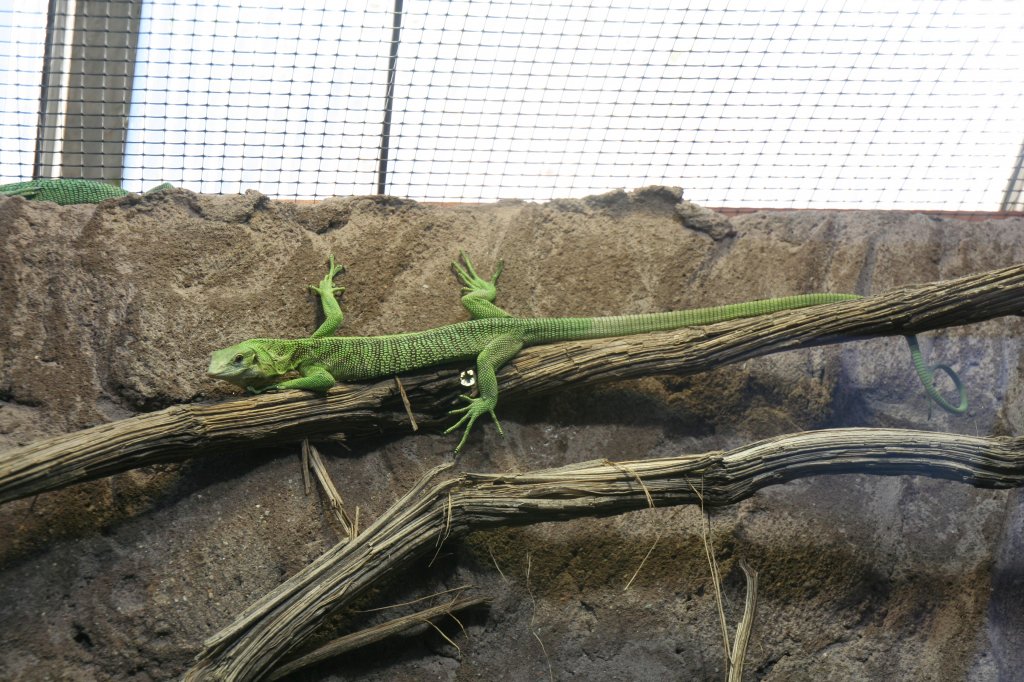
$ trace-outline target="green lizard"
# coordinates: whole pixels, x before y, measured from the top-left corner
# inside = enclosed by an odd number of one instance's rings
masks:
[[[463,287],[462,303],[473,319],[422,331],[370,337],[332,337],[344,317],[335,296],[345,289],[334,285],[334,277],[343,270],[330,256],[328,272],[319,283],[308,287],[319,295],[325,319],[311,337],[300,339],[253,339],[213,352],[207,373],[257,393],[269,390],[300,389],[323,392],[339,381],[359,381],[395,375],[415,369],[476,358],[478,397],[461,396],[468,404],[449,413],[462,415],[445,433],[466,426],[455,453],[463,448],[474,422],[485,413],[492,417],[499,433],[503,433],[494,411],[498,395],[497,370],[526,346],[562,341],[620,336],[709,324],[803,307],[861,298],[851,294],[813,293],[691,310],[621,316],[578,318],[516,318],[495,305],[496,283],[504,265],[499,261],[494,275],[488,281],[479,276],[465,254],[460,254],[464,265],[451,264]],[[907,336],[914,364],[929,397],[949,412],[962,413],[968,408],[962,383],[950,367],[942,365],[930,369],[925,363],[915,337]],[[961,402],[953,407],[935,390],[933,369],[941,369],[953,379]],[[290,373],[298,373],[296,377],[280,381]]]
[[[31,181],[0,185],[0,195],[13,196],[20,196],[30,200],[51,201],[60,205],[83,204],[94,204],[112,198],[127,196],[131,193],[116,186],[103,182],[84,179],[39,179]],[[146,194],[160,190],[172,188],[172,184],[164,183],[147,191]]]

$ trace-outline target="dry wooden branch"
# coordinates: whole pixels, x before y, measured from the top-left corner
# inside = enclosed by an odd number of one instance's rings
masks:
[[[746,653],[750,635],[752,631],[756,612],[758,571],[751,569],[741,558],[739,565],[745,576],[746,582],[746,590],[744,612],[737,629],[731,653],[727,652],[728,660],[728,682],[742,682]]]
[[[273,670],[267,680],[273,681],[285,677],[297,671],[328,659],[381,640],[411,628],[431,621],[436,618],[486,603],[488,599],[483,597],[461,598],[408,615],[400,617],[334,640],[305,655],[287,662]]]
[[[345,508],[344,501],[330,477],[318,449],[310,443],[308,439],[304,439],[302,445],[302,454],[304,465],[308,460],[308,466],[312,469],[333,513],[340,524],[345,535],[350,538],[354,538],[358,533],[357,522],[350,517]],[[358,520],[358,506],[354,514]]]
[[[835,429],[774,438],[732,451],[663,459],[616,462],[600,460],[515,475],[469,474],[433,483],[445,467],[437,467],[353,541],[341,542],[242,613],[235,621],[210,638],[184,680],[257,680],[271,671],[283,654],[314,632],[333,610],[343,607],[376,582],[399,571],[415,559],[436,550],[441,542],[475,530],[575,518],[610,515],[645,508],[687,504],[728,505],[751,495],[761,487],[806,476],[829,473],[914,474],[958,480],[978,487],[1011,487],[1024,485],[1024,438],[988,438],[892,429]]]
[[[725,364],[785,350],[875,336],[912,333],[1024,313],[1024,264],[955,279],[900,289],[868,298],[670,332],[536,346],[525,350],[499,373],[503,401],[568,385],[667,373],[692,374]],[[342,431],[355,434],[408,429],[408,419],[393,379],[367,384],[338,386],[324,398],[297,391],[243,398],[207,405],[181,405],[37,442],[0,453],[0,503],[154,463],[259,446],[269,446]],[[462,390],[450,369],[406,376],[402,383],[422,422],[439,424]]]

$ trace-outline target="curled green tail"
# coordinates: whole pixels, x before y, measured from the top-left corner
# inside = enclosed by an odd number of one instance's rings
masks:
[[[906,335],[906,339],[908,343],[915,369],[924,387],[926,394],[936,403],[945,410],[954,414],[964,414],[968,407],[968,402],[963,384],[956,372],[950,366],[942,364],[930,367],[925,363],[917,338],[913,335]],[[938,393],[934,384],[936,370],[944,372],[953,382],[958,394],[959,404],[954,406]]]

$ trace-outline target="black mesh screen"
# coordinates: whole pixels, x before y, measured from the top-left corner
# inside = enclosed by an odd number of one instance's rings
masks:
[[[933,3],[849,2],[446,2],[237,1],[227,2],[54,0],[0,5],[0,48],[6,83],[0,127],[0,182],[57,176],[101,178],[138,191],[166,181],[200,192],[235,193],[251,188],[281,199],[308,199],[379,192],[433,201],[545,200],[655,184],[681,185],[688,199],[708,206],[800,208],[890,208],[973,211],[1021,210],[1021,156],[1024,131],[1024,13],[1019,0]]]

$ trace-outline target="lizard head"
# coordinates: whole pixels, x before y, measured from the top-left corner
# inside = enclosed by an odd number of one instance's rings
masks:
[[[287,371],[280,368],[279,364],[269,351],[261,346],[258,340],[254,339],[212,352],[207,375],[224,380],[244,388],[265,386],[274,382]]]

